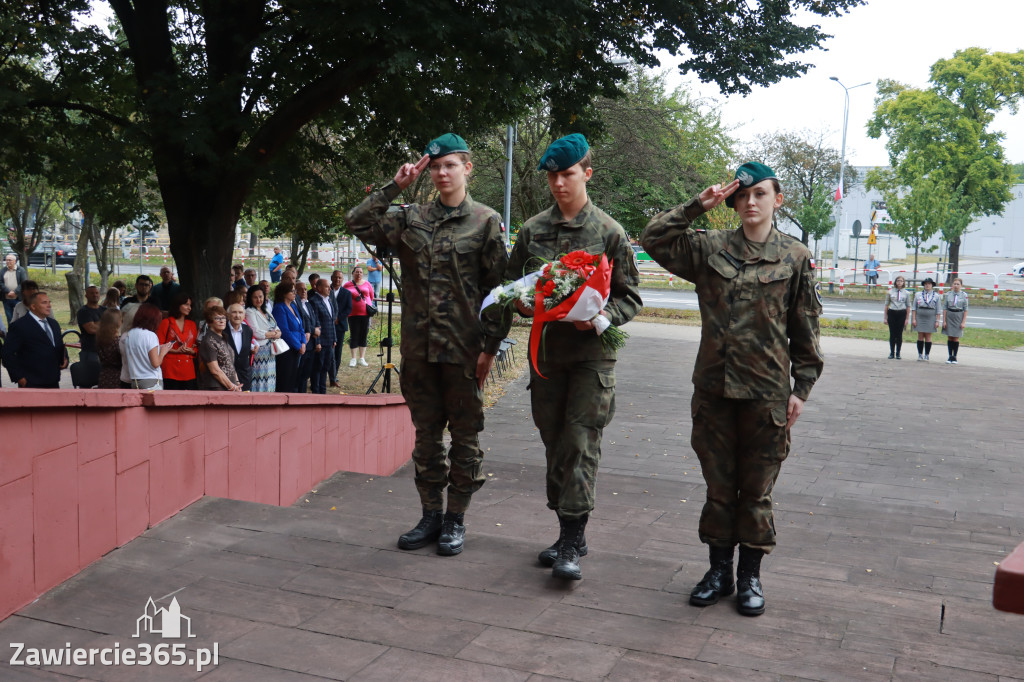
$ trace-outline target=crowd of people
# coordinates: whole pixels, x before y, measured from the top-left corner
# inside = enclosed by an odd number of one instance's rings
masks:
[[[94,284],[84,289],[85,303],[75,314],[80,336],[79,364],[92,368],[80,376],[93,377],[98,388],[288,392],[326,393],[327,386],[338,387],[338,371],[349,327],[350,367],[365,366],[370,308],[377,292],[363,277],[363,266],[355,265],[350,282],[336,269],[329,279],[311,273],[309,294],[294,265],[284,265],[282,256],[276,284],[258,279],[255,269],[232,265],[230,284],[225,296],[206,299],[198,311],[198,302],[176,282],[171,267],[163,266],[157,284],[145,273],[136,278],[132,295],[120,279],[102,295]],[[5,260],[4,272],[0,274],[0,297],[4,302],[4,314],[0,316],[0,332],[6,340],[2,358],[11,380],[20,387],[59,388],[61,370],[68,367],[68,355],[59,324],[53,318],[49,296],[33,281],[12,253]],[[380,261],[371,257],[365,267],[379,275]],[[41,353],[43,336],[54,353]],[[18,324],[25,317],[33,324]]]

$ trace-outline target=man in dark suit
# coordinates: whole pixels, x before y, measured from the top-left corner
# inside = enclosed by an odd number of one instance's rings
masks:
[[[252,383],[252,347],[253,333],[251,328],[245,324],[245,308],[240,304],[236,303],[229,306],[227,310],[229,321],[222,334],[234,353],[234,365],[237,377],[243,391],[251,391]]]
[[[325,278],[320,278],[317,282],[316,293],[310,296],[319,324],[314,330],[314,339],[313,343],[315,354],[311,389],[313,393],[325,394],[328,380],[332,375],[335,368],[334,359],[334,348],[337,341],[335,333],[335,323],[338,315],[337,302],[330,290],[330,282]]]
[[[331,276],[331,282],[330,295],[335,298],[337,305],[337,316],[335,327],[336,344],[333,355],[333,364],[331,386],[337,387],[337,371],[340,366],[345,336],[348,330],[348,318],[351,313],[353,301],[351,293],[343,285],[343,273],[339,270],[334,270]]]
[[[51,301],[46,291],[37,291],[29,301],[29,313],[11,324],[3,350],[3,358],[10,377],[19,387],[36,388],[59,388],[61,373],[68,365],[68,356],[62,339],[60,325],[51,318]]]
[[[315,351],[315,344],[310,342],[315,340],[314,333],[319,325],[315,309],[309,300],[305,283],[301,281],[295,281],[296,299],[295,303],[301,317],[308,351],[300,356],[298,372],[298,393],[306,393],[313,371],[317,357],[315,352],[307,352],[311,350]]]

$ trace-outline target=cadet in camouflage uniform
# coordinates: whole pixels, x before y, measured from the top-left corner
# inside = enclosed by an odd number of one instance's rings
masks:
[[[759,573],[761,557],[775,546],[771,491],[790,446],[789,432],[823,367],[818,323],[821,307],[810,252],[800,241],[782,233],[773,226],[774,214],[784,200],[774,172],[760,162],[741,165],[732,184],[708,188],[692,201],[656,216],[644,230],[641,241],[647,252],[668,270],[696,284],[702,320],[702,333],[694,374],[692,446],[698,456],[708,490],[699,525],[700,540],[710,546],[711,569],[692,591],[689,602],[702,607],[733,593],[733,553],[737,543],[741,545],[735,585],[738,589],[737,607],[744,615],[759,615],[765,608]],[[724,201],[740,215],[742,226],[733,232],[691,229],[692,220]]]
[[[548,507],[557,512],[561,531],[557,542],[539,554],[541,565],[552,566],[555,577],[581,579],[579,560],[588,550],[583,532],[593,507],[603,428],[609,424],[614,414],[615,352],[604,348],[593,323],[548,322],[546,326],[542,356],[536,360],[542,377],[531,368],[530,390],[533,418],[546,448]],[[527,221],[520,231],[509,262],[508,279],[516,279],[571,251],[582,250],[595,255],[605,252],[612,263],[611,293],[603,314],[615,326],[631,321],[643,305],[638,291],[639,278],[635,257],[622,226],[590,202],[585,187],[592,173],[588,143],[582,135],[575,134],[553,141],[541,159],[538,170],[546,170],[555,205]],[[520,307],[521,314],[532,315],[532,309]]]
[[[500,217],[494,210],[470,199],[465,186],[473,165],[464,139],[448,133],[431,142],[419,163],[403,165],[392,182],[374,192],[345,216],[352,233],[364,241],[391,248],[398,254],[403,273],[401,387],[416,431],[414,452],[415,478],[424,513],[417,527],[399,537],[400,549],[417,549],[438,539],[438,554],[454,556],[463,550],[465,532],[464,515],[473,493],[484,484],[478,434],[484,428],[482,388],[511,323],[498,313],[477,320],[483,298],[502,281],[508,260]],[[439,196],[431,203],[403,206],[401,210],[387,213],[392,202],[427,166]],[[442,435],[447,426],[452,438],[447,458]],[[444,491],[448,491],[445,513]]]

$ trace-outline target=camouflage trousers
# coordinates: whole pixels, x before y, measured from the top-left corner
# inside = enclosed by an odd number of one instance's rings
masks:
[[[415,484],[424,508],[430,510],[445,510],[444,491],[448,491],[447,510],[455,513],[466,512],[472,496],[485,482],[482,470],[483,454],[479,445],[479,433],[484,427],[482,392],[477,385],[474,366],[470,368],[455,364],[402,359],[400,371],[400,383],[403,395],[409,407],[415,431],[415,443],[412,457],[415,468]],[[451,448],[446,453],[443,434],[446,427],[451,435]]]
[[[565,519],[574,519],[590,513],[594,508],[597,472],[600,460],[603,429],[610,423],[615,411],[614,390],[615,382],[614,359],[559,363],[540,363],[540,369],[546,378],[541,378],[531,369],[530,391],[533,418],[544,444],[547,465],[546,486],[548,506]]]
[[[789,453],[790,439],[786,424],[787,400],[747,400],[727,399],[695,388],[691,406],[693,421],[691,444],[699,459],[707,488],[707,496],[699,524],[699,537],[702,542],[713,546],[728,547],[740,544],[770,552],[776,546],[771,494],[783,461]]]

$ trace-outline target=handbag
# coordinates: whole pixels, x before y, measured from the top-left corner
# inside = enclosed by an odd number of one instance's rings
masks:
[[[371,317],[375,316],[378,312],[378,309],[375,304],[371,293],[371,295],[368,300],[365,304],[366,316]],[[366,294],[361,294],[362,298],[367,298]]]
[[[272,355],[276,356],[288,351],[289,347],[286,341],[281,338],[277,338],[270,341]]]

